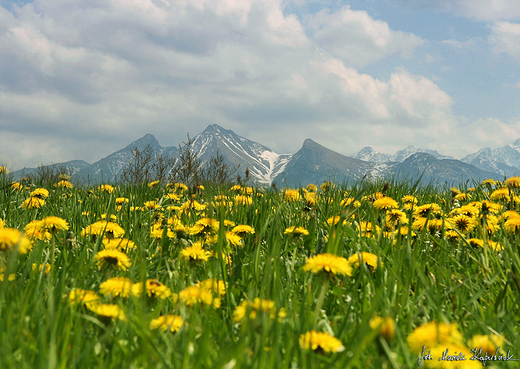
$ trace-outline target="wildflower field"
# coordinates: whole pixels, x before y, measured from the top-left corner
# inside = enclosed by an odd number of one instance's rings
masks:
[[[363,182],[347,185],[327,183],[294,189],[258,188],[245,185],[209,186],[153,183],[136,186],[111,185],[77,186],[64,179],[56,183],[13,183],[4,172],[0,177],[0,368],[423,368],[520,368],[520,356],[520,178],[513,177],[501,182],[466,183],[457,188],[416,185],[413,181]]]

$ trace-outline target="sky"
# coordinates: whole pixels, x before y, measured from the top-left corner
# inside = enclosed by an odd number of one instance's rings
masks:
[[[62,0],[0,1],[0,163],[12,170],[79,159],[92,163],[124,147],[148,133],[153,134],[162,146],[174,146],[202,132],[210,124],[217,124],[282,154],[295,153],[307,137],[341,154],[352,156],[366,145],[388,155],[412,145],[459,159],[484,147],[497,148],[520,139],[520,2],[516,0]]]

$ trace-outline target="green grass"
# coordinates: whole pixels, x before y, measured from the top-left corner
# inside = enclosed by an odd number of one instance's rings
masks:
[[[291,202],[284,200],[283,191],[253,189],[251,205],[211,206],[215,195],[227,195],[231,202],[236,194],[230,186],[208,187],[191,195],[186,190],[175,202],[163,198],[170,190],[163,186],[115,186],[115,193],[106,193],[95,187],[56,188],[51,184],[39,183],[21,191],[12,191],[7,177],[0,178],[0,217],[8,227],[22,230],[29,222],[53,215],[66,220],[71,229],[57,232],[51,240],[34,240],[31,253],[0,251],[0,262],[6,276],[0,286],[0,368],[383,368],[411,368],[417,366],[417,354],[409,352],[407,337],[417,327],[426,322],[436,321],[456,324],[465,341],[478,334],[497,334],[504,338],[503,348],[520,358],[520,278],[519,235],[505,231],[502,220],[494,233],[488,235],[480,225],[466,237],[497,241],[504,247],[502,251],[470,246],[464,239],[453,241],[446,237],[445,228],[431,231],[427,228],[393,238],[384,233],[385,214],[375,208],[367,197],[381,190],[384,184],[363,182],[348,186],[336,185],[326,191],[318,190],[315,205],[307,205],[301,188],[302,199]],[[227,288],[219,308],[201,305],[191,307],[174,300],[149,297],[109,298],[99,293],[99,284],[113,276],[126,276],[134,283],[156,278],[176,294],[197,282],[212,278],[225,281]],[[205,211],[183,212],[179,219],[188,227],[204,216],[219,220],[218,242],[204,247],[220,256],[201,263],[182,260],[179,255],[183,248],[201,238],[197,236],[150,238],[150,228],[155,222],[174,217],[178,210],[166,210],[168,205],[180,206],[193,199],[207,206]],[[102,214],[115,215],[118,223],[137,247],[127,252],[133,265],[126,271],[98,267],[92,258],[103,247],[99,237],[96,243],[81,233],[83,229],[101,219]],[[446,219],[451,210],[468,202],[488,200],[492,190],[489,186],[476,185],[471,200],[455,202],[450,190],[408,182],[392,181],[385,194],[400,203],[403,196],[413,194],[420,205],[437,202],[442,208],[442,218]],[[381,264],[375,270],[363,264],[353,270],[352,276],[317,274],[302,271],[308,257],[327,252],[346,258],[363,251],[378,255]],[[72,289],[88,289],[101,295],[102,302],[116,304],[124,310],[127,321],[103,319],[83,305],[69,305],[68,296]],[[257,298],[273,300],[277,310],[285,308],[285,319],[271,319],[267,313],[238,323],[233,320],[233,312],[242,301]],[[299,336],[312,329],[331,333],[343,343],[344,350],[337,353],[320,354],[300,347]],[[224,219],[254,227],[256,233],[242,238],[243,247],[228,246],[225,239]],[[181,315],[187,324],[175,333],[149,329],[150,320],[164,314]],[[395,336],[388,341],[370,328],[369,321],[374,315],[389,316],[396,321]],[[37,186],[47,188],[51,193],[42,209],[23,209],[21,204]],[[363,220],[383,228],[371,235],[362,234],[357,226]],[[302,226],[310,235],[294,237],[283,232],[290,226]],[[163,208],[152,210],[130,210],[152,200],[159,201]],[[50,273],[33,271],[33,263],[54,265]],[[339,205],[346,196],[360,201],[361,207]],[[497,216],[508,210],[519,210],[516,203],[500,202],[504,206]],[[514,361],[487,364],[509,368],[517,367]],[[118,210],[115,200],[121,196],[130,201]],[[342,217],[337,225],[328,225],[326,220],[334,216]],[[231,255],[232,265],[226,264],[221,252]]]

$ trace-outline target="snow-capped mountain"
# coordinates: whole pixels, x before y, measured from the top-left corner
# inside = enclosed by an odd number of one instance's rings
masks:
[[[396,154],[392,155],[379,153],[369,146],[366,146],[359,151],[354,157],[360,160],[369,161],[378,163],[395,162],[402,162],[412,155],[418,153],[426,153],[431,155],[437,159],[453,159],[452,157],[439,154],[437,151],[433,150],[417,148],[413,146],[409,146],[402,150],[397,151]]]
[[[462,158],[461,161],[475,166],[480,169],[502,174],[503,177],[508,177],[520,174],[520,138],[513,143],[496,149],[485,148],[481,149],[475,153]]]
[[[259,143],[247,139],[217,125],[212,123],[201,133],[193,138],[193,148],[203,163],[207,163],[209,159],[219,153],[230,166],[240,165],[238,173],[243,179],[245,171],[249,169],[250,184],[269,185],[274,182],[282,186],[299,186],[311,183],[318,184],[327,180],[339,182],[389,178],[421,178],[422,182],[442,184],[450,183],[455,185],[461,181],[472,179],[476,181],[489,178],[504,179],[504,172],[509,176],[520,172],[520,140],[497,150],[483,149],[459,161],[430,150],[423,150],[410,146],[394,155],[381,154],[369,147],[365,147],[354,157],[346,156],[333,151],[310,139],[305,140],[300,150],[293,154],[279,154]],[[153,135],[148,134],[93,164],[77,160],[52,165],[70,167],[75,181],[86,183],[115,182],[120,178],[123,169],[132,159],[132,148],[144,149],[149,144],[155,154],[176,158],[180,154],[177,147],[162,147]],[[29,168],[12,173],[16,180],[37,168]]]
[[[278,154],[263,145],[240,136],[229,130],[223,128],[215,124],[209,126],[200,134],[194,137],[194,148],[202,162],[208,160],[218,152],[224,157],[227,162],[233,165],[240,165],[239,170],[242,174],[248,168],[251,176],[260,184],[270,184],[275,177],[283,170],[293,155]]]

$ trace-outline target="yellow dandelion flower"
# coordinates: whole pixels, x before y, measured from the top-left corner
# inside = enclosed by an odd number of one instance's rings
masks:
[[[305,193],[304,198],[305,196],[306,205],[309,206],[314,206],[316,203],[316,193],[314,192],[307,192],[309,193]]]
[[[272,319],[279,318],[277,319],[282,320],[286,315],[285,309],[281,308],[280,310],[277,310],[274,301],[271,300],[261,299],[257,297],[253,301],[247,300],[243,301],[240,305],[237,306],[233,313],[233,319],[235,322],[239,322],[243,321],[246,317],[249,319],[254,320],[262,314],[266,314]]]
[[[103,234],[107,238],[111,239],[112,238],[121,238],[125,235],[125,230],[120,226],[117,223],[105,221],[99,221],[95,223],[88,226],[82,230],[81,234],[83,237],[91,235],[92,236],[99,236]]]
[[[504,227],[507,232],[513,233],[517,234],[520,233],[520,217],[515,217],[517,216],[509,218],[504,224]]]
[[[488,213],[497,214],[502,210],[503,206],[503,205],[487,200],[483,200],[480,204],[480,207],[481,213]]]
[[[418,203],[418,199],[415,196],[411,195],[406,195],[401,198],[401,203],[402,201],[403,205],[409,205],[412,207]]]
[[[172,291],[166,286],[156,279],[148,279],[144,284],[146,289],[146,293],[148,297],[152,297],[156,298],[165,299],[172,297],[173,295]],[[143,283],[139,282],[132,285],[131,290],[132,295],[139,297],[143,291]]]
[[[288,202],[292,202],[301,200],[302,197],[301,196],[299,191],[294,189],[286,189],[284,193],[284,200]]]
[[[32,244],[29,238],[22,234],[22,232],[14,228],[4,227],[0,229],[0,251],[12,251],[17,250],[21,254],[25,254],[32,249]]]
[[[333,336],[326,332],[318,332],[313,330],[301,335],[299,340],[299,344],[302,349],[310,349],[316,352],[321,353],[328,353],[330,352],[335,353],[343,351],[344,347],[341,341]]]
[[[243,246],[242,242],[242,238],[239,235],[232,231],[227,231],[225,234],[226,240],[228,244],[235,247],[239,246],[241,247]]]
[[[419,217],[413,221],[412,225],[412,229],[414,230],[421,231],[426,227],[428,220],[428,218],[423,217]]]
[[[328,218],[326,222],[329,226],[338,224],[341,218],[340,216],[334,216],[329,218]]]
[[[378,263],[378,259],[377,255],[371,253],[365,252],[360,252],[362,253],[357,253],[353,255],[348,258],[348,262],[352,265],[356,267],[359,267],[360,263],[360,257],[364,263],[373,270],[378,268],[377,267]],[[383,266],[383,264],[381,261],[381,266]]]
[[[504,340],[503,338],[495,334],[490,335],[474,335],[468,342],[469,348],[474,349],[476,353],[480,353],[483,357],[486,353],[489,356],[494,355],[499,347],[502,347]]]
[[[182,326],[184,325],[184,321],[181,316],[170,314],[166,315],[163,315],[151,321],[149,326],[151,330],[159,329],[164,332],[169,331],[173,333],[179,331]]]
[[[492,234],[499,230],[500,228],[498,217],[497,217],[493,215],[486,215],[488,216],[483,216],[481,219],[483,226],[485,226],[486,230],[488,234]]]
[[[59,217],[55,216],[48,216],[44,218],[43,218],[38,225],[42,231],[51,233],[52,234],[56,233],[60,230],[68,230],[69,228],[69,224],[63,219]]]
[[[11,190],[16,191],[21,191],[25,188],[24,187],[21,183],[17,182],[13,182],[11,185]]]
[[[148,182],[148,187],[152,188],[158,185],[159,183],[160,185],[160,181],[158,180],[154,181],[153,181],[149,183]]]
[[[493,241],[492,240],[488,240],[488,246],[493,250],[498,252],[499,251],[503,250],[504,248],[499,242]]]
[[[73,188],[73,184],[70,181],[66,180],[61,180],[55,184],[54,185],[55,187],[60,188],[64,188],[71,189]]]
[[[456,208],[451,211],[449,215],[453,217],[457,215],[464,215],[470,218],[475,218],[478,216],[481,203],[476,202],[471,204],[461,206],[460,208]]]
[[[135,243],[132,241],[128,239],[124,238],[114,238],[110,239],[105,237],[102,241],[105,248],[106,249],[116,249],[121,251],[122,250],[128,250],[135,249],[136,247]]]
[[[42,207],[46,204],[45,200],[38,197],[29,197],[22,203],[21,207],[24,209],[31,209],[36,208],[38,209]]]
[[[100,186],[99,185],[98,190],[111,194],[115,191],[115,189],[112,185],[104,184]]]
[[[93,304],[91,305],[87,305],[88,309],[97,314],[100,318],[107,319],[117,319],[125,321],[126,317],[124,313],[124,310],[117,305],[113,304]]]
[[[396,209],[393,209],[386,212],[386,223],[392,227],[402,225],[408,224],[409,220],[407,214],[404,212],[400,210]]]
[[[376,200],[372,203],[373,207],[379,210],[387,211],[393,209],[397,209],[399,206],[397,202],[393,199],[389,197],[384,197]]]
[[[235,185],[231,187],[230,190],[236,192],[240,192],[242,191],[242,187],[239,185]]]
[[[335,187],[334,183],[328,181],[324,181],[320,186],[320,190],[324,192],[331,190]]]
[[[132,263],[129,257],[125,253],[120,251],[116,249],[105,249],[96,253],[96,254],[92,260],[97,261],[98,268],[100,269],[106,266],[125,271],[130,267]]]
[[[213,278],[212,278],[201,281],[195,284],[196,287],[207,290],[221,297],[225,295],[226,293],[226,286],[225,282],[221,280],[217,280]]]
[[[484,241],[481,239],[473,238],[471,238],[466,241],[473,247],[484,247]]]
[[[125,277],[113,277],[108,279],[100,284],[99,289],[100,293],[104,295],[113,297],[120,296],[126,298],[130,296],[131,291],[132,283],[130,279]]]
[[[323,254],[319,254],[309,258],[303,268],[304,271],[311,271],[316,274],[322,271],[331,274],[339,274],[351,276],[352,274],[352,267],[350,263],[345,258],[332,254],[327,253]]]
[[[180,251],[180,256],[183,260],[190,261],[208,261],[209,257],[212,256],[210,252],[203,249],[201,243],[197,242],[192,245],[192,246],[185,248],[184,249]]]
[[[453,241],[457,241],[461,239],[460,234],[453,230],[447,230],[445,233],[446,240],[447,239]]]
[[[476,228],[477,226],[477,222],[474,218],[466,216],[467,215],[461,214],[460,215],[456,215],[455,217],[447,219],[447,223],[448,223],[462,233],[466,233],[470,232]]]
[[[520,188],[520,177],[516,176],[514,176],[509,178],[504,181],[504,185],[505,185],[510,188]]]
[[[307,190],[311,192],[317,192],[318,188],[315,184],[308,184],[306,187]]]
[[[344,199],[340,202],[340,206],[344,207],[351,206],[354,208],[357,208],[361,206],[361,203],[354,198],[350,197]]]
[[[483,365],[477,360],[470,360],[473,354],[468,347],[461,343],[451,343],[447,344],[440,344],[424,350],[429,353],[434,359],[430,361],[423,361],[425,367],[440,369],[482,369]]]
[[[174,192],[181,192],[181,193],[187,190],[188,190],[188,188],[185,184],[181,183],[169,183],[165,186],[168,188],[172,188]]]
[[[378,330],[380,335],[384,337],[387,341],[391,341],[395,334],[395,320],[389,317],[383,318],[379,316],[374,316],[369,322],[370,327],[374,330]]]
[[[462,192],[458,189],[454,187],[451,187],[452,197],[454,197],[459,194]]]
[[[49,240],[52,238],[52,234],[43,230],[40,226],[41,220],[33,220],[24,227],[25,234],[32,240],[38,239],[39,240]]]
[[[366,236],[368,237],[374,234],[379,234],[381,230],[379,226],[375,225],[370,222],[364,221],[360,221],[358,228],[357,226],[359,232],[360,231],[362,236]]]
[[[234,197],[234,203],[237,205],[251,205],[253,204],[253,200],[252,197],[245,195],[238,195]]]
[[[294,237],[301,236],[305,236],[309,235],[309,231],[302,227],[301,227],[292,226],[285,229],[284,234],[289,234],[293,236]]]
[[[506,202],[510,201],[510,193],[508,188],[499,188],[501,189],[497,189],[491,193],[490,197],[490,200],[497,201],[506,201]]]
[[[196,286],[188,286],[179,293],[179,300],[183,303],[188,306],[193,306],[199,304],[209,305],[213,305],[214,299],[213,293],[209,290],[204,288],[200,288]]]
[[[414,215],[425,218],[430,214],[431,215],[436,214],[440,214],[442,211],[441,206],[435,203],[429,203],[431,204],[426,204],[419,206],[414,209]]]
[[[471,195],[466,193],[460,193],[454,197],[455,200],[462,201],[466,201],[471,199]]]
[[[198,220],[197,220],[195,224],[197,225],[201,225],[203,228],[203,232],[201,233],[217,233],[220,227],[220,223],[218,220],[211,218],[202,218]]]
[[[6,271],[4,267],[0,267],[0,282],[3,282],[5,279],[6,274],[5,273]],[[16,275],[13,273],[12,273],[8,275],[7,278],[8,281],[13,281],[16,279]]]
[[[463,340],[462,334],[460,333],[456,324],[439,323],[435,321],[425,323],[415,329],[407,338],[408,347],[412,353],[419,354],[422,352],[423,347],[433,347],[439,345],[458,345],[462,344]]]
[[[36,197],[41,199],[45,199],[49,197],[49,193],[50,194],[48,190],[44,188],[38,188],[36,189],[30,193],[30,197]]]
[[[236,225],[232,230],[233,232],[242,237],[243,237],[248,234],[253,234],[255,233],[255,229],[252,227],[248,225]]]
[[[39,264],[34,263],[33,262],[32,267],[33,272],[41,272],[43,269],[46,275],[47,275],[50,273],[51,269],[51,265],[47,263],[38,265]]]
[[[482,187],[483,186],[490,185],[490,186],[494,186],[496,185],[498,181],[491,179],[486,179],[481,182]]]
[[[89,304],[98,304],[100,301],[100,296],[95,293],[94,291],[74,288],[70,292],[68,297],[68,301],[69,305],[82,304],[86,305]]]
[[[514,217],[520,217],[520,214],[517,212],[513,210],[509,210],[502,213],[502,215],[500,217],[501,220],[507,220]]]

